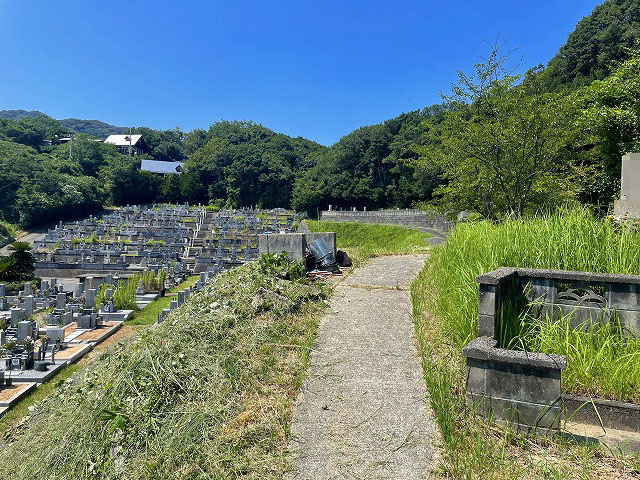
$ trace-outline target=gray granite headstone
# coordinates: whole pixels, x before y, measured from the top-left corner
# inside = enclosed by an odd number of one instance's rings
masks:
[[[23,291],[25,296],[32,295],[33,293],[33,288],[31,284],[31,283],[28,282],[24,284],[24,289]]]
[[[185,295],[184,291],[179,291],[177,294],[177,305],[180,306],[183,304],[184,304],[185,299]]]
[[[71,324],[73,321],[73,312],[65,312],[62,316],[62,322],[64,326]]]
[[[27,319],[33,314],[34,308],[34,297],[31,295],[29,295],[24,297],[24,305],[25,315]]]
[[[96,290],[94,289],[87,289],[85,293],[85,302],[84,304],[85,308],[91,308],[95,307],[96,295]]]
[[[58,293],[56,296],[56,308],[64,308],[66,304],[66,294],[64,293]]]
[[[11,314],[11,326],[13,327],[17,327],[19,321],[20,322],[24,317],[24,310],[21,308],[13,308],[10,310]]]
[[[63,343],[65,336],[65,329],[63,328],[48,328],[47,331],[47,335],[50,339],[50,342],[54,344],[59,340]]]
[[[31,337],[33,332],[33,323],[30,321],[21,321],[18,323],[17,338],[20,341],[25,340]]]
[[[0,297],[4,297],[6,294],[6,288],[5,284],[0,284]]]
[[[92,320],[91,315],[80,315],[78,318],[77,324],[77,328],[82,329],[91,329],[92,327]]]

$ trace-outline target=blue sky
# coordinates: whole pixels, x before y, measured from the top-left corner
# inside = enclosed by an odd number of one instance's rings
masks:
[[[484,1],[350,0],[335,1],[225,0],[167,2],[160,0],[99,1],[0,0],[0,109],[37,109],[57,118],[97,119],[120,126],[143,125],[160,129],[180,127],[187,131],[223,119],[253,120],[281,133],[304,137],[329,145],[356,128],[381,121],[440,101],[439,92],[448,92],[459,68],[466,71],[488,51],[487,41],[507,40],[528,67],[549,61],[579,21],[601,2],[590,0]]]

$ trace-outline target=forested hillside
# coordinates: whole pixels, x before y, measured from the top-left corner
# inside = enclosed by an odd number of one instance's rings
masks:
[[[72,118],[58,120],[60,124],[71,132],[91,135],[100,138],[105,138],[109,135],[126,133],[129,128],[114,126],[98,120],[88,120]],[[0,118],[15,120],[19,120],[25,118],[34,118],[45,114],[39,111],[29,111],[17,109],[18,110],[0,110]]]
[[[258,206],[294,208],[314,214],[330,204],[346,207],[411,207],[427,205],[446,211],[472,210],[490,218],[546,209],[560,203],[583,202],[605,213],[619,187],[620,154],[640,147],[640,58],[634,49],[640,36],[640,0],[607,0],[581,21],[545,69],[539,66],[520,76],[506,73],[501,51],[494,50],[486,63],[463,75],[441,104],[402,114],[380,124],[360,127],[328,148],[306,139],[289,137],[252,122],[224,121],[188,132],[177,129],[160,131],[141,126],[132,130],[143,135],[154,159],[186,162],[182,173],[161,177],[139,171],[140,158],[121,155],[114,147],[94,141],[111,133],[129,132],[96,120],[55,120],[37,111],[0,110],[0,219],[27,226],[96,210],[103,205],[159,201],[203,203],[223,207]],[[62,144],[59,139],[76,133],[72,142]]]
[[[566,86],[581,86],[589,84],[594,80],[601,80],[608,76],[615,63],[630,58],[630,49],[639,48],[640,30],[640,3],[636,0],[609,0],[595,8],[591,15],[580,21],[573,32],[569,36],[566,43],[550,61],[548,66],[551,73],[548,79],[548,88],[556,89]]]

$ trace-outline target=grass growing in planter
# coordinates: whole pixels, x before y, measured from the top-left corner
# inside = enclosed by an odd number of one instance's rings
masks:
[[[257,478],[264,479],[281,478],[288,466],[286,453],[292,404],[301,381],[326,291],[318,286],[284,280],[262,272],[257,261],[218,276],[200,292],[193,293],[184,305],[171,313],[163,323],[107,354],[72,382],[61,387],[59,394],[37,408],[33,420],[15,442],[0,451],[0,469],[7,478],[121,478],[134,479]]]
[[[567,368],[562,375],[563,390],[571,393],[620,401],[640,403],[640,339],[630,338],[617,321],[602,324],[595,322],[586,323],[580,328],[570,329],[570,316],[559,319],[554,319],[546,316],[541,318],[521,318],[521,324],[525,326],[523,332],[512,340],[509,347],[526,351],[561,354],[567,356]]]
[[[585,210],[561,212],[533,219],[507,220],[501,224],[482,222],[457,225],[445,244],[434,249],[425,267],[412,284],[411,289],[415,326],[430,402],[442,434],[444,449],[440,465],[442,476],[448,478],[609,478],[614,477],[627,478],[640,469],[640,456],[625,456],[601,450],[592,445],[570,445],[563,441],[539,438],[534,440],[518,435],[511,430],[491,425],[475,415],[465,404],[465,365],[460,348],[477,335],[478,287],[475,276],[503,266],[558,269],[635,274],[640,273],[640,236],[629,229],[598,220]]]
[[[336,232],[337,242],[337,247],[347,251],[356,266],[369,258],[382,255],[403,254],[423,253],[431,249],[425,240],[432,235],[419,231],[396,226],[372,224],[363,224],[352,222],[335,222],[306,220],[307,225],[312,232]]]
[[[475,414],[465,403],[465,385],[466,375],[465,364],[459,344],[448,335],[449,329],[443,317],[433,314],[439,293],[434,290],[432,273],[427,265],[410,286],[415,327],[430,403],[440,430],[443,446],[437,478],[466,479],[476,478],[510,480],[515,478],[538,479],[554,479],[633,478],[640,469],[640,455],[624,455],[619,452],[606,451],[593,444],[576,445],[561,439],[531,438],[518,434],[511,429],[493,425]]]
[[[428,262],[429,282],[435,294],[434,301],[435,312],[443,319],[447,336],[460,348],[477,335],[478,297],[478,286],[475,282],[475,276],[503,266],[570,270],[607,273],[640,274],[640,235],[628,227],[615,225],[607,221],[599,220],[586,210],[571,210],[559,212],[536,218],[507,220],[497,225],[486,221],[458,225],[448,237],[446,244],[434,250]]]

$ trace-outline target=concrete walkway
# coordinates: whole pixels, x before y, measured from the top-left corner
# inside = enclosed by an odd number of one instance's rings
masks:
[[[392,479],[415,480],[429,478],[437,459],[436,440],[438,435],[435,421],[428,405],[421,367],[415,344],[408,285],[422,266],[427,256],[393,256],[374,259],[338,285],[331,301],[330,312],[321,320],[317,339],[311,354],[309,371],[294,412],[290,450],[293,456],[294,470],[287,478],[294,480],[357,479]]]

